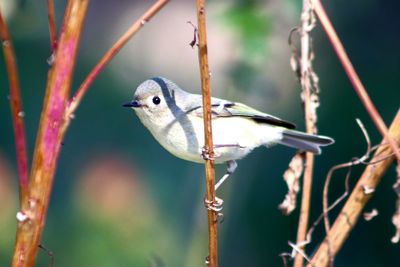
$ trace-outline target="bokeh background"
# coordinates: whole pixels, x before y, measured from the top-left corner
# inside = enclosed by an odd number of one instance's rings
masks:
[[[121,107],[122,103],[129,101],[136,86],[147,78],[160,75],[171,79],[190,92],[200,92],[200,86],[197,51],[188,46],[193,37],[193,28],[186,21],[196,23],[195,2],[179,0],[170,3],[135,36],[98,78],[83,101],[67,134],[58,165],[49,213],[42,243],[55,254],[56,266],[203,266],[207,250],[207,222],[203,202],[204,190],[204,166],[177,159],[161,148],[139,121],[132,111]],[[237,1],[207,1],[209,50],[213,95],[246,103],[264,111],[296,123],[300,129],[304,129],[299,85],[289,65],[290,51],[287,40],[290,29],[298,25],[301,9],[301,0]],[[289,216],[283,216],[277,207],[284,197],[286,188],[282,175],[295,151],[281,146],[268,149],[260,148],[241,161],[236,172],[218,194],[225,200],[224,208],[225,220],[220,228],[220,266],[283,266],[279,253],[291,251],[287,241],[295,242],[299,209]],[[327,10],[357,70],[386,123],[390,123],[399,108],[400,43],[398,11],[400,7],[399,1],[358,0],[349,1],[325,1]],[[330,167],[364,153],[366,144],[354,118],[360,118],[364,123],[374,144],[380,142],[380,137],[352,89],[321,28],[318,24],[314,31],[315,67],[320,79],[321,103],[319,110],[319,132],[337,139],[335,145],[326,148],[316,161],[311,218],[312,222],[320,214],[323,183]],[[15,46],[20,74],[30,155],[31,160],[43,98],[50,51],[45,1],[0,0],[1,11],[8,21]],[[360,220],[336,259],[336,266],[400,266],[400,246],[389,241],[396,231],[391,223],[396,198],[391,188],[395,178],[394,168],[390,168],[365,211],[377,208],[380,215],[369,222]],[[74,91],[103,54],[128,27],[135,20],[151,5],[152,1],[102,0],[90,4],[74,77]],[[18,195],[14,141],[8,98],[8,85],[3,58],[0,67],[0,266],[10,265],[16,226],[15,215],[18,209]],[[330,200],[338,196],[344,191],[344,172],[337,172],[332,180]],[[311,254],[325,234],[321,225],[316,231],[307,252]],[[55,1],[59,27],[65,2]],[[45,252],[39,251],[38,266],[46,266],[49,260]],[[350,180],[354,184],[364,167],[355,167]],[[222,175],[226,167],[218,166],[217,176]]]

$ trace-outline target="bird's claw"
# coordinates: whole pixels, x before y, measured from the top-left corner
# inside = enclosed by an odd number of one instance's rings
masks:
[[[214,211],[216,214],[215,222],[221,224],[224,220],[224,214],[221,212],[223,208],[223,200],[217,197],[215,197],[214,201],[211,201],[205,198],[204,201],[205,206],[207,210]]]
[[[223,200],[217,197],[216,196],[214,200],[209,200],[206,198],[204,199],[204,203],[207,210],[213,211],[217,213],[218,215],[223,208]]]
[[[213,154],[212,156],[208,148],[204,146],[203,148],[202,146],[202,149],[201,154],[204,160],[216,160],[214,159],[220,156],[220,154],[215,151],[214,149]]]
[[[214,160],[215,158],[215,157],[210,155],[210,152],[208,148],[204,146],[202,149],[201,154],[204,160]]]

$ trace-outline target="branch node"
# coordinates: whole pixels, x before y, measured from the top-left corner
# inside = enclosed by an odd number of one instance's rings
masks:
[[[55,54],[54,51],[46,61],[47,63],[50,67],[54,65],[55,61]]]
[[[214,155],[213,155],[208,147],[204,146],[202,149],[202,154],[201,154],[204,160],[215,160],[215,159]]]
[[[363,190],[363,191],[365,195],[369,195],[375,192],[375,188],[370,187],[366,185],[364,185],[362,186]]]
[[[23,111],[19,111],[17,115],[18,115],[18,117],[24,118],[25,116],[25,112]]]
[[[20,212],[17,212],[16,217],[17,221],[21,223],[27,221],[29,218],[29,216],[22,211],[18,211]]]
[[[11,43],[10,42],[9,40],[2,40],[2,43],[3,47],[9,47]]]

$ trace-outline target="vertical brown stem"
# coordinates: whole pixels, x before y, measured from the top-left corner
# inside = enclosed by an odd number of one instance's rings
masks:
[[[314,134],[316,133],[315,116],[316,118],[315,111],[311,105],[311,88],[310,73],[311,67],[310,38],[309,33],[311,8],[309,0],[303,0],[303,9],[301,17],[302,24],[301,29],[301,56],[300,63],[302,92],[304,105],[306,129],[307,133]],[[310,209],[312,185],[313,176],[314,156],[311,152],[306,152],[305,165],[303,180],[301,205],[297,236],[297,244],[304,243],[306,239],[308,224]],[[295,255],[294,267],[302,267],[304,259],[300,252]],[[300,249],[304,249],[300,245]]]
[[[20,89],[19,78],[15,54],[12,42],[9,33],[7,25],[0,12],[0,36],[2,44],[5,60],[9,81],[10,101],[16,148],[19,181],[20,193],[20,200],[22,204],[27,199],[29,187],[29,183],[28,172],[29,172],[27,151],[27,149],[24,120],[24,114]]]
[[[204,149],[209,156],[209,158],[205,160],[206,184],[206,190],[207,194],[206,198],[209,203],[215,203],[215,173],[213,155],[214,157],[211,118],[211,98],[210,75],[208,62],[206,28],[205,5],[205,0],[197,0],[197,10],[199,34],[199,59],[201,79],[203,104],[204,122],[205,145]],[[218,262],[217,223],[217,215],[215,211],[209,210],[208,211],[209,241],[209,267],[218,267]]]
[[[69,95],[75,62],[77,52],[84,20],[89,0],[70,0],[67,5],[62,30],[55,57],[55,63],[50,71],[47,85],[45,99],[41,117],[34,155],[31,175],[30,192],[28,201],[24,202],[20,213],[24,215],[26,219],[20,219],[18,223],[17,235],[12,266],[34,266],[38,248],[43,230],[49,204],[51,191],[61,145],[65,133],[61,129],[65,109]]]

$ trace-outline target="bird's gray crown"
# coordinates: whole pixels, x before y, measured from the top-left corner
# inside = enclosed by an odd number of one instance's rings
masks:
[[[180,100],[184,99],[187,93],[181,89],[173,82],[163,77],[154,77],[147,80],[140,84],[136,90],[134,97],[136,99],[143,99],[151,95],[157,95],[162,94],[168,105],[176,104],[180,102]]]

